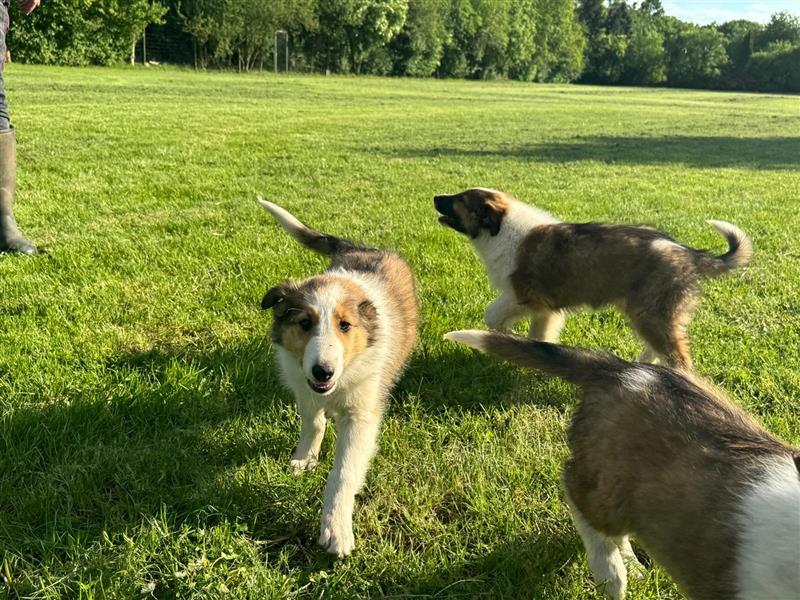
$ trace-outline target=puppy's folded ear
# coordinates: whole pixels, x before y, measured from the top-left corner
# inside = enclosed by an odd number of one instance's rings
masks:
[[[378,314],[377,309],[371,301],[364,299],[366,300],[361,301],[358,307],[358,312],[364,328],[367,333],[368,345],[372,345],[376,340],[376,336],[378,325]]]
[[[272,308],[279,303],[285,300],[286,292],[285,288],[281,285],[269,289],[263,298],[261,304],[262,311]]]
[[[366,321],[370,322],[374,321],[377,317],[377,309],[371,301],[367,300],[363,300],[358,306],[359,316]]]
[[[505,212],[502,206],[490,201],[483,205],[480,212],[480,219],[482,227],[489,229],[491,236],[496,236],[499,232],[502,220]]]

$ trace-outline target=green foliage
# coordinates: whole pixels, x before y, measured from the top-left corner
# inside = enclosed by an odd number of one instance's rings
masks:
[[[148,24],[160,22],[166,10],[161,4],[147,0],[47,0],[30,16],[24,17],[17,11],[12,12],[12,27],[8,44],[16,60],[46,64],[87,65],[107,65],[117,63],[129,58],[134,44]]]
[[[616,84],[620,82],[625,68],[625,58],[628,50],[629,38],[622,34],[611,34],[603,32],[595,36],[589,49],[587,60],[587,68],[583,76],[584,80],[591,83]]]
[[[745,69],[745,73],[749,78],[751,88],[763,91],[779,91],[800,92],[800,45],[794,46],[787,41],[776,42],[766,51],[753,53]]]
[[[445,45],[449,41],[450,34],[447,28],[447,3],[441,0],[409,0],[407,18],[402,30],[393,40],[391,46],[391,53],[394,58],[393,74],[418,77],[425,77],[433,75],[440,65]]]
[[[668,56],[668,80],[670,84],[679,87],[702,87],[716,83],[723,69],[728,62],[724,35],[715,29],[708,27],[688,27],[666,40]]]
[[[259,0],[181,0],[175,4],[185,30],[195,39],[195,65],[202,68],[209,66],[234,66],[245,71],[271,62],[276,30],[282,29],[292,33],[303,29],[312,30],[316,29],[316,0],[273,0],[266,2]]]
[[[608,33],[614,35],[623,35],[628,37],[631,35],[633,23],[632,11],[624,0],[614,0],[609,7],[607,12],[605,28]]]
[[[577,79],[583,70],[586,41],[576,15],[572,0],[538,0],[537,5],[540,17],[536,28],[537,44],[539,52],[535,61],[537,82],[568,82]]]
[[[604,0],[578,0],[577,16],[584,28],[590,41],[596,36],[605,31],[606,23],[606,14],[607,10]]]
[[[655,85],[663,83],[667,78],[666,53],[664,47],[664,36],[649,18],[639,17],[634,22],[624,61],[624,70],[621,82],[630,85]]]
[[[314,32],[307,32],[304,45],[314,58],[314,63],[318,68],[335,72],[352,72],[356,73],[369,72],[371,66],[382,65],[383,69],[390,68],[386,46],[402,29],[405,22],[408,9],[408,0],[326,0],[318,3],[317,17],[319,26]]]
[[[767,50],[769,46],[775,42],[786,42],[792,46],[796,46],[800,45],[800,18],[784,11],[772,15],[770,22],[766,25],[757,37],[755,43],[755,49],[759,51]]]
[[[193,54],[196,67],[234,68],[243,71],[271,67],[276,30],[288,31],[292,70],[422,77],[489,79],[504,78],[540,82],[581,82],[602,84],[663,85],[736,89],[775,88],[782,82],[792,81],[791,49],[800,45],[800,19],[787,12],[774,14],[767,26],[741,20],[700,28],[666,15],[661,0],[644,0],[639,4],[624,0],[163,0],[54,0],[46,2],[31,20],[14,19],[19,25],[11,42],[15,57],[22,61],[71,64],[109,64],[125,57],[147,22],[155,22],[168,10],[168,27],[156,28],[155,36],[182,36],[175,60],[187,61]]]

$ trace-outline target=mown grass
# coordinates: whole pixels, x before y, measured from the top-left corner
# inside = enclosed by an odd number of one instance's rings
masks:
[[[558,486],[566,428],[577,390],[441,342],[446,330],[482,326],[483,308],[493,297],[482,269],[464,239],[437,226],[431,196],[478,185],[504,189],[565,219],[647,223],[668,231],[681,241],[722,251],[724,243],[704,221],[711,217],[736,222],[754,237],[757,255],[747,272],[705,284],[706,296],[691,328],[696,367],[787,440],[800,443],[799,269],[800,116],[797,97],[493,83],[216,74],[163,70],[77,70],[9,65],[6,76],[19,143],[18,219],[27,233],[50,251],[36,260],[0,256],[0,544],[8,598],[490,597],[559,599],[598,598]],[[295,478],[286,467],[299,429],[290,395],[277,381],[260,298],[267,287],[284,278],[314,274],[326,263],[290,241],[253,202],[257,192],[279,202],[315,227],[400,251],[417,271],[423,317],[419,344],[390,407],[375,460],[355,513],[356,554],[335,562],[316,546],[319,511],[333,448],[330,428],[318,470]],[[563,340],[634,358],[640,347],[619,314],[610,310],[571,318]],[[631,598],[679,598],[667,575],[654,566],[643,583],[632,583]]]

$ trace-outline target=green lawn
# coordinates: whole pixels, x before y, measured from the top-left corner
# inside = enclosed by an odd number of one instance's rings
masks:
[[[77,598],[214,597],[402,598],[493,597],[559,599],[598,598],[559,488],[559,467],[566,454],[564,430],[577,399],[576,389],[440,341],[447,330],[482,326],[483,309],[493,297],[482,268],[464,238],[437,225],[431,196],[475,186],[502,188],[567,220],[649,223],[685,242],[722,251],[726,245],[704,220],[729,219],[754,237],[757,252],[750,269],[710,282],[691,329],[695,365],[780,436],[800,444],[800,242],[800,97],[477,82],[195,73],[175,70],[94,70],[11,66],[6,69],[12,116],[18,131],[20,172],[17,216],[25,232],[49,251],[37,260],[0,256],[0,545],[8,597]],[[384,422],[377,455],[355,512],[356,552],[347,560],[333,561],[315,543],[334,434],[329,427],[318,470],[294,477],[287,466],[299,429],[291,395],[278,384],[267,333],[271,317],[258,308],[265,289],[285,277],[304,277],[323,269],[325,261],[293,243],[253,201],[259,192],[324,231],[401,251],[417,273],[422,314],[420,340]],[[610,310],[568,320],[563,341],[636,357],[640,346],[618,313]],[[667,575],[654,566],[643,583],[632,583],[632,598],[680,598]]]

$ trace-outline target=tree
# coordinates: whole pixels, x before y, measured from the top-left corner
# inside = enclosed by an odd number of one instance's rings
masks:
[[[665,15],[661,0],[643,0],[640,5],[638,10],[641,15],[653,18],[659,18]]]
[[[565,82],[573,81],[579,77],[584,67],[584,54],[586,46],[586,39],[576,13],[575,6],[572,0],[537,0],[539,18],[536,31],[536,44],[537,52],[535,60],[536,73],[535,80],[540,81]]]
[[[606,18],[606,8],[603,0],[578,0],[577,18],[584,27],[590,41],[605,30]]]
[[[633,22],[632,12],[624,0],[614,0],[608,9],[605,24],[605,29],[609,34],[630,36],[632,32]]]
[[[632,33],[626,52],[624,71],[620,82],[630,85],[655,85],[665,82],[667,77],[666,56],[664,45],[664,37],[654,24],[651,18],[644,16],[639,16],[634,21]]]
[[[772,15],[770,21],[763,29],[757,37],[755,43],[755,50],[766,50],[772,43],[782,41],[788,42],[792,46],[800,45],[800,18],[784,11]]]
[[[146,25],[159,22],[167,9],[161,4],[147,0],[48,0],[28,18],[16,20],[10,35],[17,60],[51,64],[86,65],[90,64],[107,65],[124,61],[130,56],[132,45],[142,34]]]
[[[710,87],[715,84],[728,60],[723,34],[713,28],[692,26],[686,28],[667,41],[668,51],[668,81],[670,85],[681,87]]]
[[[616,84],[620,82],[625,68],[625,59],[629,43],[627,35],[602,33],[596,36],[589,50],[587,67],[582,78],[587,82],[605,84]]]
[[[536,0],[516,0],[511,7],[510,24],[507,53],[507,62],[508,76],[513,79],[524,80],[530,80],[534,78],[537,72],[536,63],[537,55],[540,50],[537,46],[537,21],[539,17]]]
[[[318,3],[317,19],[320,26],[314,31],[306,31],[306,49],[314,55],[317,65],[323,69],[361,73],[372,54],[383,51],[386,61],[390,63],[387,45],[402,29],[405,22],[408,9],[408,0],[324,0]]]
[[[391,42],[391,52],[393,60],[392,72],[396,75],[406,75],[418,77],[426,77],[435,73],[441,61],[445,45],[449,40],[451,35],[446,23],[448,4],[447,0],[409,0],[407,18],[402,30]]]
[[[721,86],[725,88],[747,88],[745,69],[754,51],[755,40],[764,28],[758,23],[745,20],[736,20],[724,23],[716,29],[726,37],[726,50],[728,57],[728,62],[720,78]]]
[[[757,52],[753,54],[745,69],[749,79],[751,89],[757,89],[763,91],[779,91],[800,92],[800,45],[794,46],[785,42],[775,42],[772,51]]]

